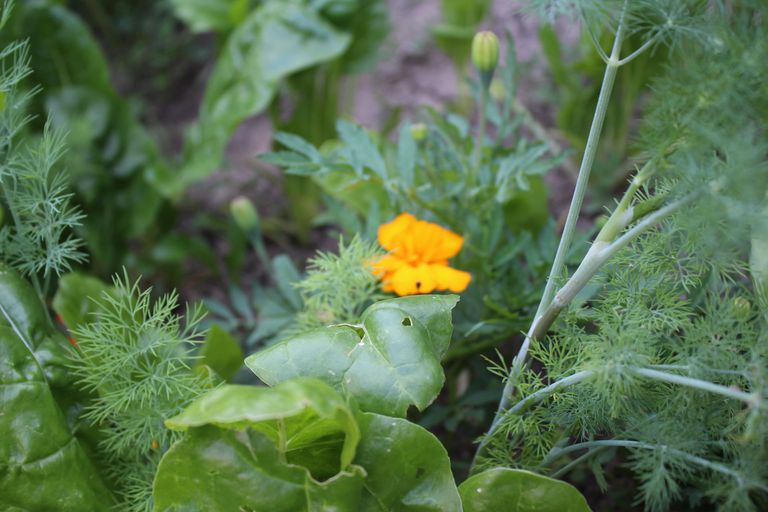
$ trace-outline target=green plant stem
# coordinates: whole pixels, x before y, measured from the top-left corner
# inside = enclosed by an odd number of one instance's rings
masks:
[[[604,77],[592,123],[589,133],[574,192],[567,216],[562,235],[540,304],[538,313],[548,306],[553,298],[557,281],[562,273],[565,263],[565,258],[571,245],[592,168],[597,151],[599,140],[609,104],[610,98],[618,69],[619,56],[624,36],[623,13],[617,31],[611,55],[605,69]]]
[[[259,259],[266,270],[271,274],[273,273],[272,264],[271,260],[265,246],[260,230],[255,229],[246,235],[249,242],[254,249]]]
[[[560,478],[561,476],[566,474],[586,460],[592,457],[610,447],[608,446],[599,446],[592,449],[573,460],[555,472],[550,474],[550,478]]]
[[[285,423],[284,419],[280,418],[277,422],[278,432],[278,456],[281,462],[286,463],[287,442],[286,429]]]
[[[758,393],[748,393],[700,379],[682,376],[649,368],[627,366],[626,371],[653,380],[675,384],[720,395],[735,400],[740,401],[753,408],[763,408],[767,407]],[[520,414],[532,406],[544,400],[558,391],[589,379],[596,375],[595,370],[583,370],[574,374],[556,381],[520,400],[512,407],[504,411],[500,418],[483,438],[477,453],[481,454],[506,417]]]
[[[486,125],[486,114],[488,95],[487,87],[481,85],[479,105],[479,118],[476,139],[472,164],[468,180],[468,184],[470,188],[474,186],[480,168],[482,157],[482,150],[484,145]]]
[[[614,439],[612,440],[597,440],[574,444],[566,447],[554,450],[543,460],[542,465],[546,465],[552,462],[556,459],[568,453],[582,449],[613,447],[631,448],[651,450],[664,450],[672,455],[680,458],[692,463],[723,474],[731,476],[738,481],[740,485],[743,485],[745,479],[743,475],[725,465],[707,460],[701,457],[664,445],[655,445],[648,443],[638,441]],[[765,491],[768,487],[758,484],[756,486]]]
[[[491,428],[497,423],[501,413],[507,406],[515,385],[516,378],[526,360],[531,338],[541,331],[540,325],[545,325],[541,320],[542,315],[552,302],[555,292],[555,287],[565,265],[565,259],[571,244],[588,183],[605,117],[607,113],[609,102],[619,65],[620,52],[624,37],[624,14],[627,6],[625,1],[616,34],[611,55],[607,63],[597,104],[571,202],[563,231],[541,300],[537,309],[532,325],[512,363],[512,368]]]
[[[602,241],[595,241],[577,269],[562,288],[557,293],[550,304],[535,320],[524,340],[515,362],[526,356],[532,339],[539,339],[544,336],[560,313],[565,307],[611,257],[624,248],[642,233],[650,229],[691,201],[697,194],[690,194],[648,215],[625,233],[612,242]],[[497,415],[490,429],[493,430],[502,411],[507,407],[514,388],[514,382],[523,366],[519,364],[512,367]],[[617,210],[612,214],[631,221],[633,216]]]
[[[716,394],[744,402],[752,407],[759,408],[765,407],[759,395],[755,393],[749,393],[703,380],[669,373],[647,368],[633,368],[632,372],[650,379],[684,386]]]

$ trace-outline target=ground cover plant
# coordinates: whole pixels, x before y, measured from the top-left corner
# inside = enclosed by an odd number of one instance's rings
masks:
[[[135,27],[135,13],[97,2],[70,8],[58,1],[2,2],[0,68],[0,511],[486,511],[691,510],[756,511],[768,509],[768,338],[768,139],[768,36],[760,0],[533,0],[520,7],[539,22],[543,56],[563,97],[545,116],[522,104],[527,83],[512,33],[475,32],[494,2],[441,2],[442,23],[427,34],[448,57],[475,106],[425,107],[377,128],[362,126],[340,108],[357,72],[375,65],[393,3],[360,0],[170,0],[157,7],[159,32],[196,45],[201,32],[215,40],[209,77],[200,87],[201,102],[174,159],[111,81],[106,48],[113,18]],[[271,118],[275,144],[259,161],[284,176],[285,215],[263,215],[265,198],[234,190],[223,216],[188,211],[186,196],[220,166],[237,126],[262,110]],[[208,269],[211,286],[193,295],[190,264]],[[296,248],[325,236],[314,254],[301,262]],[[564,24],[578,24],[582,35],[570,42],[557,31]],[[200,301],[189,302],[166,286],[175,280]],[[556,205],[562,187],[569,191],[569,204]]]

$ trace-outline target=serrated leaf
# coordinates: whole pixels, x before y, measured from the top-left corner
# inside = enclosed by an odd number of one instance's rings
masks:
[[[366,130],[357,125],[344,120],[337,121],[337,130],[342,141],[350,163],[356,171],[358,175],[363,175],[363,168],[369,168],[383,180],[387,180],[387,171],[385,162],[379,150]]]
[[[439,394],[444,381],[441,359],[448,347],[452,333],[451,312],[459,297],[451,295],[423,295],[380,301],[363,312],[361,326],[339,325],[316,330],[284,341],[250,356],[246,360],[246,365],[262,380],[272,386],[300,376],[316,377],[330,384],[340,391],[356,399],[363,410],[394,416],[404,417],[409,406],[413,405],[423,411]]]
[[[502,468],[495,468],[473,476],[469,478],[458,487],[465,512],[480,512],[510,510],[517,512],[591,512],[587,502],[578,490],[570,484],[527,471]]]

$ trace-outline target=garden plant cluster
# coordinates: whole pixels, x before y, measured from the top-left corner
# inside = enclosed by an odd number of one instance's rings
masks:
[[[521,15],[538,23],[539,67],[548,70],[548,82],[531,94],[531,64],[517,61],[514,34],[486,31],[496,0],[436,0],[442,19],[424,38],[427,50],[445,55],[458,81],[455,102],[410,112],[393,109],[375,130],[355,122],[347,103],[360,75],[376,69],[399,22],[392,0],[0,0],[0,511],[12,512],[367,512],[766,511],[768,503],[768,7],[763,0],[532,0],[517,2]],[[260,193],[232,190],[224,207],[212,212],[194,201],[228,170],[228,150],[239,127],[257,116],[272,123],[271,147],[250,171],[269,187]],[[196,115],[174,139],[151,114],[174,102],[192,81],[200,90]]]

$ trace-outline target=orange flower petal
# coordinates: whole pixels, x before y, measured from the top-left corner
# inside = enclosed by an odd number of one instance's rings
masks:
[[[391,222],[381,225],[378,230],[378,240],[380,245],[388,251],[396,251],[408,238],[408,232],[414,223],[418,222],[415,217],[407,213],[402,213]]]
[[[428,265],[424,264],[420,264],[417,266],[405,265],[393,273],[389,282],[397,295],[402,296],[429,293],[435,290],[436,283]]]
[[[384,256],[374,263],[372,265],[374,275],[380,276],[380,277],[397,270],[401,267],[406,264],[404,261],[390,254]]]
[[[471,281],[471,275],[467,272],[455,269],[445,265],[429,265],[429,269],[435,283],[435,287],[439,290],[449,290],[455,293],[461,292],[465,290]]]

